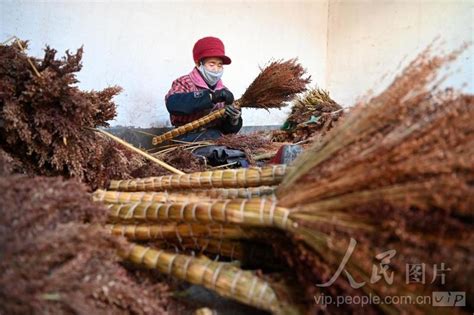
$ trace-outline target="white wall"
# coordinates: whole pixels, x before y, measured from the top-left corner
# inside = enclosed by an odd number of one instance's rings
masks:
[[[474,1],[439,0],[435,1],[377,1],[331,0],[329,4],[328,41],[328,52],[326,75],[326,87],[331,93],[332,97],[347,106],[353,105],[357,97],[362,95],[371,88],[376,92],[384,89],[399,71],[399,63],[403,66],[409,62],[439,35],[438,46],[442,42],[441,48],[449,52],[461,46],[464,41],[474,42]],[[474,93],[474,50],[472,46],[463,54],[453,66],[452,71],[456,73],[444,84],[460,88],[463,83],[469,83],[465,90]]]
[[[83,70],[78,75],[82,89],[101,89],[109,85],[120,85],[125,89],[116,101],[119,105],[118,116],[114,124],[148,127],[169,124],[168,115],[164,103],[164,97],[174,79],[191,71],[193,66],[192,47],[197,39],[210,35],[220,37],[224,41],[228,55],[233,59],[233,63],[225,69],[224,82],[238,98],[259,72],[258,65],[262,66],[271,59],[299,57],[302,63],[313,77],[313,81],[323,85],[326,69],[327,1],[199,1],[110,2],[105,3],[78,1],[62,1],[58,3],[32,1],[3,1],[0,5],[0,42],[13,35],[30,40],[29,54],[41,57],[43,48],[47,44],[56,49],[62,55],[66,49],[74,50],[84,44]],[[283,123],[287,112],[275,110],[270,114],[263,110],[253,110],[245,109],[243,115],[245,125],[262,125]]]

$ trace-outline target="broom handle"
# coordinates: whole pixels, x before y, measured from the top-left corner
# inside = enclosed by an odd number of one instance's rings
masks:
[[[136,191],[152,191],[177,190],[198,188],[202,189],[213,188],[223,188],[256,187],[266,185],[279,185],[290,168],[285,165],[273,165],[262,168],[250,168],[230,169],[199,172],[182,175],[168,175],[164,176],[143,178],[134,180],[112,180],[109,186],[109,190],[127,191],[131,192]]]
[[[170,140],[178,136],[182,135],[199,128],[217,119],[224,117],[225,113],[225,108],[222,108],[196,120],[169,131],[159,136],[153,137],[152,142],[153,145],[157,145],[165,141]],[[238,108],[240,108],[240,102],[236,101],[233,105]]]
[[[123,140],[103,130],[94,128],[87,128],[89,129],[100,133],[121,144],[127,148],[139,154],[157,164],[169,171],[176,174],[180,175],[184,175],[185,173],[160,160],[141,150],[137,148]]]

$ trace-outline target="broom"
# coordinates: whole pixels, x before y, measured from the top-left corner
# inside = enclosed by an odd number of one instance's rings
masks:
[[[348,245],[347,238],[352,236],[362,240],[363,254],[392,245],[405,257],[423,258],[431,256],[425,249],[437,246],[444,249],[438,256],[457,265],[453,273],[455,279],[454,288],[461,290],[472,290],[472,284],[465,280],[474,277],[472,263],[462,272],[458,269],[473,259],[472,247],[473,233],[467,222],[474,217],[474,128],[472,124],[474,117],[474,97],[436,89],[438,81],[434,81],[434,74],[440,67],[456,58],[462,50],[446,56],[429,58],[427,50],[420,55],[386,91],[366,104],[359,104],[346,119],[296,161],[290,173],[286,175],[278,193],[280,202],[263,198],[196,203],[148,204],[122,205],[113,209],[113,215],[128,219],[192,222],[210,222],[231,223],[256,227],[277,227],[291,232],[310,246],[325,269],[335,271]],[[362,289],[364,294],[415,293],[420,290],[399,284],[387,289],[371,283]],[[361,253],[356,262],[350,262],[346,267],[349,272],[368,282],[367,266],[370,262]],[[322,280],[329,280],[331,273],[315,275]],[[348,290],[339,281],[334,290]],[[383,305],[381,310],[394,311],[393,306]],[[430,225],[413,219],[429,219]],[[417,306],[399,305],[410,310]],[[434,83],[435,89],[426,89],[428,85]]]
[[[138,240],[142,241],[157,240],[165,240],[197,238],[232,239],[249,239],[268,236],[264,231],[258,230],[254,230],[237,226],[218,224],[174,223],[160,223],[152,224],[148,223],[142,224],[127,224],[119,223],[105,225],[112,235],[123,236],[130,240]]]
[[[430,58],[425,50],[384,93],[374,98],[366,105],[359,105],[346,121],[298,160],[279,188],[280,204],[290,207],[299,207],[299,212],[294,217],[302,228],[306,226],[317,233],[310,242],[325,267],[334,272],[349,244],[347,240],[351,237],[363,242],[357,254],[350,260],[358,262],[347,268],[354,278],[364,279],[368,284],[370,277],[359,270],[370,271],[372,261],[367,258],[375,256],[376,250],[396,249],[399,256],[403,257],[405,263],[448,262],[453,267],[452,274],[454,278],[450,285],[460,290],[472,290],[472,285],[462,279],[473,275],[473,268],[460,269],[467,264],[472,266],[472,234],[469,227],[474,203],[472,181],[474,173],[472,120],[474,116],[474,97],[428,88],[430,84],[438,87],[438,81],[434,81],[434,72],[444,64],[454,59],[459,52],[443,57]],[[418,288],[396,284],[387,288],[370,285],[364,290],[399,295]],[[331,290],[341,289],[333,295],[347,294],[344,284],[338,283]],[[329,280],[330,274],[315,277],[320,284]],[[400,272],[404,266],[399,262],[393,267]],[[428,275],[433,276],[435,272],[432,268],[427,268]],[[433,285],[422,289],[433,289]]]
[[[309,229],[314,232],[306,240],[316,252],[315,256],[326,269],[335,272],[350,244],[349,238],[359,241],[357,253],[353,254],[352,263],[345,268],[354,278],[363,280],[367,284],[363,289],[365,294],[396,295],[414,295],[448,290],[472,292],[472,283],[465,279],[474,277],[472,265],[474,261],[472,223],[474,204],[474,146],[474,129],[472,122],[474,115],[474,95],[462,95],[451,90],[440,91],[434,75],[436,70],[457,57],[462,49],[450,55],[430,58],[427,51],[423,52],[386,91],[365,105],[359,105],[342,124],[298,159],[279,187],[280,205],[300,209],[291,216],[302,229]],[[407,266],[402,263],[421,264],[426,262],[445,263],[450,266],[450,283],[443,287],[438,283],[424,286],[406,285],[401,273]],[[396,284],[391,286],[372,283],[369,273],[373,261],[369,258],[388,249],[396,250],[399,259],[392,262]],[[335,283],[331,290],[333,295],[356,293],[356,290],[347,290],[347,280],[346,283]],[[427,306],[400,305],[396,307],[412,312],[418,307],[423,312],[434,311]],[[311,283],[327,283],[333,274],[313,276]],[[434,264],[426,264],[426,277],[435,278],[437,273]],[[393,311],[394,306],[380,306],[384,312]]]
[[[168,202],[179,201],[200,201],[214,199],[248,198],[259,196],[274,196],[275,188],[277,186],[258,186],[260,187],[242,188],[220,188],[206,189],[180,190],[179,193],[174,192],[170,193],[166,191],[160,192],[146,192],[142,191],[138,192],[128,192],[116,191],[96,190],[92,196],[94,201],[102,201],[106,203],[122,203],[142,201]]]
[[[240,99],[236,101],[232,104],[238,108],[246,107],[270,109],[271,108],[280,108],[296,94],[305,91],[307,85],[310,81],[310,77],[303,78],[306,72],[304,68],[297,62],[297,59],[291,59],[286,61],[276,61],[272,62],[262,71],[248,88]],[[220,109],[209,114],[197,120],[174,129],[159,136],[154,137],[152,140],[153,145],[157,145],[163,142],[184,134],[208,124],[214,120],[224,117],[225,113],[225,109]]]
[[[138,191],[161,191],[166,190],[189,189],[218,188],[241,188],[254,187],[279,184],[289,168],[285,165],[273,165],[262,168],[254,167],[255,168],[232,169],[199,172],[181,175],[170,175],[128,180],[112,180],[109,187],[110,190],[129,191],[129,192]]]

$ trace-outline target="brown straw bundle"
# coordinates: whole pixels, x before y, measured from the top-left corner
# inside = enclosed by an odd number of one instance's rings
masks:
[[[0,219],[0,314],[37,314],[41,313],[60,314],[162,314],[172,302],[169,298],[168,285],[156,278],[153,285],[135,278],[133,274],[122,265],[116,253],[118,249],[127,244],[124,239],[113,237],[97,225],[106,221],[106,208],[96,203],[91,202],[85,185],[73,180],[65,180],[60,177],[31,177],[14,175],[0,177],[0,211],[2,215]]]
[[[307,71],[297,62],[297,59],[292,59],[285,61],[275,61],[266,66],[247,89],[240,99],[234,102],[234,106],[241,108],[241,107],[262,108],[266,109],[273,108],[280,108],[296,94],[306,90],[306,86],[310,81],[310,77],[303,78]],[[221,109],[190,123],[179,127],[152,139],[153,145],[157,145],[163,142],[174,138],[206,125],[216,119],[224,117],[225,110]]]
[[[91,132],[89,128],[99,128],[108,126],[108,122],[116,116],[116,106],[113,99],[122,89],[118,87],[109,87],[101,91],[82,91],[77,85],[77,74],[82,67],[83,48],[78,49],[76,53],[68,53],[63,57],[58,59],[56,50],[46,46],[43,58],[30,57],[17,45],[21,43],[21,48],[27,48],[27,43],[18,40],[10,45],[0,45],[0,115],[2,122],[0,129],[0,148],[22,164],[25,172],[32,175],[59,176],[77,179],[88,184],[91,188],[106,187],[112,178],[133,178],[144,172],[148,176],[162,173],[162,169],[156,165],[148,162],[141,156],[132,152],[102,135],[95,132]],[[40,75],[35,75],[31,69],[36,69]]]
[[[472,95],[459,95],[450,90],[442,91],[427,88],[429,84],[437,84],[434,75],[436,70],[446,63],[456,58],[459,52],[443,57],[428,58],[428,50],[418,57],[386,91],[365,104],[359,104],[347,119],[323,140],[315,145],[299,158],[295,168],[288,173],[279,189],[280,196],[285,195],[282,201],[287,205],[293,206],[297,204],[292,198],[305,202],[335,196],[345,191],[363,190],[372,187],[382,187],[390,184],[411,183],[410,179],[414,179],[418,182],[431,179],[430,175],[438,171],[440,175],[456,174],[462,170],[469,170],[469,157],[472,126],[469,122],[472,116]],[[296,183],[301,189],[293,191]],[[312,182],[318,182],[317,188]]]
[[[344,121],[298,159],[279,187],[279,205],[298,209],[289,215],[300,227],[308,244],[316,251],[312,254],[300,246],[288,256],[300,269],[300,281],[307,281],[308,296],[325,293],[333,296],[346,295],[429,295],[434,291],[458,291],[473,292],[472,281],[465,280],[474,278],[474,261],[472,219],[474,215],[474,124],[474,96],[461,94],[448,90],[440,91],[436,71],[459,55],[462,49],[446,56],[432,57],[428,48],[382,93],[365,104],[359,104]],[[358,282],[366,282],[360,290],[348,286],[347,278],[342,274],[330,287],[314,288],[315,283],[327,283],[336,272],[350,244],[358,244],[344,269]],[[390,263],[394,276],[392,285],[384,281],[374,282],[372,269],[385,258],[378,255],[392,249],[396,255]],[[423,285],[407,284],[407,264],[426,264],[426,278],[439,280]],[[429,305],[372,305],[375,311],[433,312]],[[450,268],[445,285],[438,279],[443,264]],[[304,258],[295,262],[293,255]]]

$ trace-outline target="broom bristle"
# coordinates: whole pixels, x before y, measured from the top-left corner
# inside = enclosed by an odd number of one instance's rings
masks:
[[[311,246],[313,251],[293,252],[300,257],[306,255],[311,263],[318,263],[318,270],[308,271],[309,265],[302,271],[304,276],[313,275],[313,282],[322,283],[329,281],[341,262],[351,238],[357,241],[357,247],[345,269],[359,282],[365,281],[364,294],[375,293],[383,296],[412,294],[423,295],[440,289],[449,290],[471,291],[473,286],[464,279],[473,277],[472,263],[474,256],[471,244],[474,237],[471,224],[474,213],[474,153],[474,96],[439,89],[440,80],[436,75],[441,68],[453,60],[463,51],[465,47],[446,56],[431,57],[429,48],[407,67],[383,93],[364,104],[358,104],[351,113],[320,142],[316,143],[295,161],[292,169],[285,177],[278,191],[281,206],[297,208],[289,216],[299,224],[298,236]],[[450,266],[449,284],[427,283],[423,287],[405,285],[405,265],[426,263],[426,277],[436,276],[434,265],[443,263]],[[369,283],[375,255],[394,249],[397,255],[389,264],[395,274],[392,286],[385,282]],[[324,292],[334,296],[362,294],[348,284],[347,278],[342,276],[329,288],[320,288],[320,292]],[[394,308],[411,312],[426,307],[418,305],[398,305]],[[395,311],[381,307],[383,311]],[[304,259],[296,263],[305,264]]]
[[[286,121],[296,124],[303,123],[309,120],[313,116],[321,115],[323,113],[328,113],[340,110],[342,109],[342,106],[338,104],[329,96],[329,92],[319,88],[312,88],[296,99],[293,103],[291,112]]]
[[[315,144],[297,159],[292,170],[286,175],[278,192],[284,206],[290,206],[344,193],[408,181],[416,179],[420,176],[429,177],[438,174],[444,174],[468,168],[473,160],[469,144],[474,140],[472,132],[474,128],[470,122],[474,114],[473,105],[474,97],[469,95],[459,95],[450,91],[438,91],[436,85],[430,89],[429,84],[436,84],[436,71],[459,55],[458,51],[447,56],[429,58],[429,51],[425,51],[403,71],[403,75],[397,78],[387,90],[365,104],[358,104],[340,125],[335,128],[320,142]],[[293,184],[302,188],[295,193]]]
[[[284,103],[291,100],[293,96],[306,90],[306,85],[311,81],[310,76],[304,77],[307,71],[297,62],[297,58],[284,61],[279,60],[272,62],[264,68],[254,81],[247,89],[240,100],[240,107],[270,108],[279,108],[285,105]]]
[[[294,143],[304,141],[311,137],[322,137],[327,133],[343,113],[342,106],[338,104],[329,96],[329,92],[316,87],[309,90],[295,99],[292,103],[291,113],[285,121],[284,126],[281,130],[276,130],[272,132],[272,140],[278,142],[283,142],[290,141]]]

